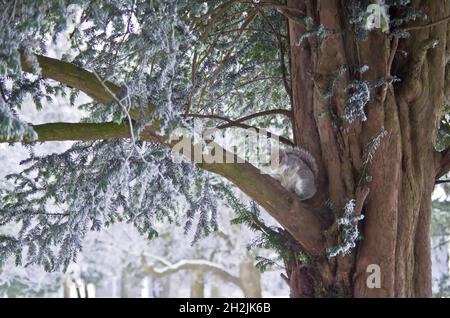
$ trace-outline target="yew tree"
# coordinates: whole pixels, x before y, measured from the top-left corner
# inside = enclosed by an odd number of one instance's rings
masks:
[[[195,1],[179,0],[117,0],[3,1],[0,22],[0,141],[4,143],[25,143],[31,150],[22,173],[9,176],[10,183],[0,191],[0,225],[20,222],[21,230],[13,235],[0,237],[0,260],[15,256],[18,264],[40,264],[49,270],[61,269],[75,259],[87,231],[96,230],[118,221],[128,221],[150,238],[157,236],[153,222],[183,222],[186,230],[195,232],[194,241],[217,229],[217,200],[226,201],[237,213],[236,223],[244,223],[262,234],[252,245],[276,249],[287,271],[283,278],[289,286],[293,297],[431,297],[431,268],[430,239],[431,195],[437,181],[450,171],[448,106],[450,87],[448,68],[450,5],[449,0],[252,0]],[[283,147],[300,147],[310,152],[319,164],[318,191],[312,199],[301,201],[250,159],[245,161],[195,160],[190,155],[181,161],[171,150],[179,141],[170,137],[177,128],[191,129],[198,120],[206,127],[222,131],[269,131],[263,137],[279,140]],[[65,97],[88,114],[81,123],[24,123],[18,111],[29,96],[42,111],[59,112],[53,101],[56,95]],[[66,140],[77,141],[64,153],[38,157],[32,150],[33,144]],[[246,158],[246,154],[226,149],[224,157]],[[76,103],[79,92],[90,97],[92,101],[81,105]],[[266,211],[280,226],[268,226],[264,220]],[[63,52],[57,55],[46,50],[57,45]],[[259,259],[261,269],[271,265],[271,260]],[[249,204],[240,200],[239,191],[252,199]]]

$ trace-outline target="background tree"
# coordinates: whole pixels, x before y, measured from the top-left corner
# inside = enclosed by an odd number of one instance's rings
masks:
[[[433,204],[432,223],[433,273],[433,295],[436,297],[448,297],[450,289],[449,272],[449,244],[450,240],[449,236],[450,222],[450,202],[448,199],[449,185],[445,183],[440,186],[438,186]]]
[[[17,236],[3,236],[0,258],[21,254],[26,249],[28,262],[40,264],[50,270],[66,265],[77,256],[85,232],[125,219],[151,238],[155,236],[154,220],[173,220],[180,205],[187,210],[187,231],[196,220],[194,242],[217,229],[216,196],[227,197],[238,210],[240,205],[230,194],[230,181],[278,221],[282,228],[265,226],[256,208],[242,208],[238,220],[263,233],[257,245],[275,248],[284,262],[292,297],[412,297],[431,296],[431,264],[430,249],[431,195],[436,181],[450,170],[444,108],[448,101],[448,42],[449,1],[399,0],[373,1],[293,1],[151,1],[61,1],[46,3],[24,1],[7,2],[1,19],[2,97],[0,104],[0,131],[3,142],[41,142],[57,140],[81,140],[69,150],[59,155],[31,157],[24,172],[10,177],[16,182],[16,189],[2,193],[0,225],[19,220],[24,225]],[[186,161],[174,161],[168,149],[175,144],[168,138],[176,127],[192,128],[192,118],[203,119],[207,127],[274,129],[266,137],[282,134],[281,142],[307,149],[319,162],[318,192],[309,202],[302,202],[269,175],[260,173],[258,162],[228,163],[204,161],[194,166]],[[38,108],[41,101],[63,91],[53,80],[89,96],[94,102],[80,106],[90,114],[83,122],[28,125],[13,114],[25,93],[31,93]],[[44,46],[68,26],[72,48],[58,60],[44,56]],[[372,263],[381,267],[381,288],[368,289],[366,268]],[[436,149],[437,128],[441,120],[440,148]],[[48,205],[60,207],[60,213],[46,213]]]

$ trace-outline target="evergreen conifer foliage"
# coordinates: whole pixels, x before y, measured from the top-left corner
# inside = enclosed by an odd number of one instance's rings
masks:
[[[157,235],[154,224],[160,221],[184,223],[185,229],[195,231],[194,242],[217,229],[217,199],[225,200],[237,211],[236,223],[244,223],[263,234],[252,245],[275,249],[283,261],[292,296],[429,296],[428,238],[430,225],[431,195],[435,182],[449,171],[448,103],[450,82],[448,74],[450,2],[410,0],[343,1],[287,0],[265,1],[65,0],[53,1],[3,0],[0,21],[0,141],[30,143],[60,140],[78,141],[66,153],[32,157],[24,162],[24,172],[9,176],[16,186],[12,189],[0,189],[0,225],[20,221],[22,228],[17,235],[0,237],[0,262],[15,255],[18,264],[42,264],[48,271],[64,267],[76,258],[87,231],[98,230],[117,221],[128,221],[150,238]],[[205,128],[269,130],[271,138],[278,135],[283,143],[304,148],[318,161],[318,193],[309,202],[303,202],[269,175],[261,173],[256,162],[232,163],[202,162],[197,164],[171,155],[172,134],[178,127],[193,131],[195,121],[201,121]],[[80,123],[27,123],[21,119],[19,110],[27,96],[41,109],[43,100],[66,94],[71,103],[89,113]],[[383,288],[369,291],[364,282],[366,265],[383,263]],[[62,41],[69,44],[59,59],[51,58],[46,50]],[[237,200],[232,183],[253,200],[249,206]],[[260,214],[261,207],[279,223],[279,227],[267,226]],[[93,99],[88,104],[76,105],[76,97],[81,91]],[[261,258],[258,266],[264,270],[275,261]],[[50,106],[41,111],[59,111]]]
[[[1,224],[20,221],[22,228],[17,237],[2,237],[1,260],[15,255],[18,264],[41,264],[48,270],[64,268],[75,259],[87,231],[96,230],[118,221],[126,221],[135,225],[141,233],[151,238],[157,235],[153,223],[159,221],[184,222],[187,231],[195,224],[195,241],[216,229],[217,197],[221,187],[213,186],[216,177],[207,176],[187,161],[174,161],[166,147],[141,139],[145,128],[157,121],[157,133],[168,137],[174,127],[192,127],[191,114],[201,110],[208,114],[238,117],[253,109],[268,110],[275,103],[282,105],[287,99],[279,72],[280,64],[276,57],[280,40],[266,31],[269,36],[259,43],[260,35],[234,31],[244,17],[262,30],[268,20],[273,28],[285,28],[275,12],[268,12],[264,17],[256,17],[253,5],[228,4],[225,13],[226,23],[208,23],[210,13],[221,7],[218,3],[197,3],[178,1],[52,1],[48,4],[34,1],[18,1],[13,5],[7,1],[2,21],[2,53],[9,58],[2,60],[1,140],[11,142],[23,141],[29,144],[45,134],[14,115],[26,96],[31,96],[37,107],[42,107],[40,100],[65,93],[62,84],[47,79],[48,70],[41,70],[39,58],[47,53],[45,48],[56,44],[66,34],[71,46],[60,59],[90,71],[90,77],[107,96],[79,106],[90,114],[83,122],[94,123],[114,122],[119,125],[128,125],[132,139],[79,142],[64,153],[32,158],[22,163],[25,168],[22,173],[8,176],[17,186],[13,189],[2,189]],[[70,97],[72,104],[81,89],[73,85]],[[253,11],[251,18],[245,16],[246,11]],[[184,216],[176,215],[181,211],[186,211]]]

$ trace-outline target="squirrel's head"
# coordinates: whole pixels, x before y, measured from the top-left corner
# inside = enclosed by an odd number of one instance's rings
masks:
[[[279,148],[277,149],[272,154],[271,167],[273,170],[280,171],[280,169],[286,169],[289,165],[289,154],[286,150],[286,149]]]

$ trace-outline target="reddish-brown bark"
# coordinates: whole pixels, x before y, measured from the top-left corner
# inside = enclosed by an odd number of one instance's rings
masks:
[[[436,177],[446,172],[446,154],[437,154],[433,147],[437,122],[446,97],[445,87],[447,55],[448,22],[412,31],[410,40],[390,40],[387,35],[380,32],[371,32],[367,41],[356,41],[344,16],[346,1],[300,1],[290,0],[287,5],[301,10],[314,17],[317,25],[322,24],[328,29],[341,31],[327,39],[320,47],[314,38],[297,47],[294,42],[305,29],[295,21],[290,20],[291,64],[295,140],[297,144],[310,150],[322,163],[321,192],[314,200],[321,201],[325,197],[330,198],[337,206],[342,207],[361,190],[357,180],[364,154],[364,147],[384,128],[388,134],[383,140],[369,169],[371,180],[368,185],[370,192],[361,211],[366,217],[360,226],[364,238],[352,255],[330,260],[321,260],[320,268],[310,269],[308,276],[303,268],[297,270],[296,278],[290,281],[295,296],[301,296],[302,287],[294,286],[305,281],[305,276],[321,281],[324,293],[331,297],[336,293],[357,297],[430,297],[431,292],[430,222],[431,208],[431,195]],[[402,78],[402,83],[383,87],[372,92],[372,99],[366,107],[367,121],[362,123],[344,124],[336,128],[329,116],[323,116],[331,103],[322,96],[327,84],[326,78],[342,65],[368,65],[371,69],[363,75],[351,74],[373,83],[378,79],[396,75]],[[428,17],[428,21],[437,21],[450,15],[450,1],[413,1],[413,6],[424,11]],[[381,289],[369,289],[366,283],[368,275],[366,269],[371,263],[381,266]],[[341,93],[348,78],[348,73],[341,78],[335,95],[332,99],[334,110],[338,116],[342,114],[345,96]],[[311,296],[311,289],[302,295]],[[434,48],[435,40],[440,44]]]

